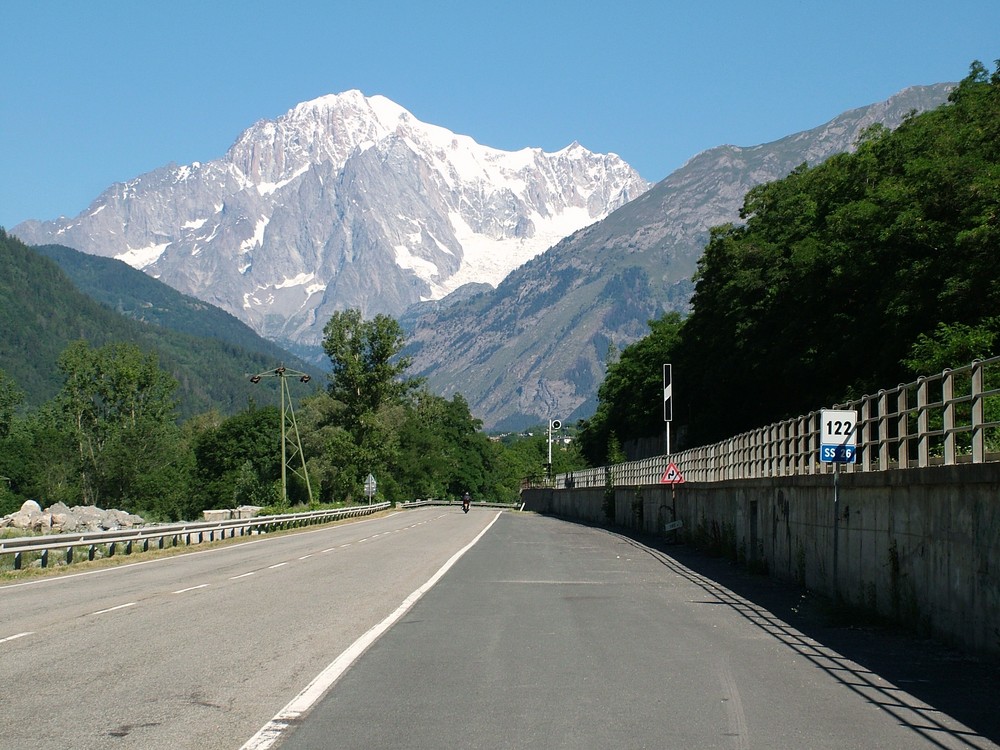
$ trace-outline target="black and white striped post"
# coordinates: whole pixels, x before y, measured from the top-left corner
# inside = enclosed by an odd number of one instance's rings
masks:
[[[665,363],[663,366],[663,399],[664,419],[666,427],[666,454],[669,455],[671,450],[670,435],[670,424],[672,420],[672,365]]]

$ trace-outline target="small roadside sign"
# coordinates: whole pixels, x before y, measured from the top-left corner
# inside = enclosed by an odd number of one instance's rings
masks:
[[[365,495],[370,499],[376,494],[377,488],[377,484],[376,480],[372,474],[369,474],[365,481],[364,487]]]
[[[668,465],[660,481],[666,484],[674,484],[683,483],[685,480],[679,469],[675,463],[671,462]]]
[[[857,429],[857,413],[852,410],[823,410],[821,414],[820,437],[820,461],[826,463],[854,463],[856,459]]]
[[[667,532],[675,530],[683,527],[683,521],[677,520],[665,524],[664,531]]]

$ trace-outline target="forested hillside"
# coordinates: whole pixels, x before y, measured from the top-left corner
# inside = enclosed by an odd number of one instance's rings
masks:
[[[56,362],[61,353],[73,340],[84,339],[99,347],[110,342],[130,342],[156,354],[160,365],[179,381],[179,413],[186,417],[213,408],[228,414],[245,407],[252,392],[246,376],[269,369],[291,356],[257,336],[230,315],[178,293],[118,261],[87,256],[59,246],[32,249],[0,229],[0,367],[19,383],[28,406],[36,406],[53,397],[62,383]],[[307,369],[296,360],[290,364]]]
[[[33,246],[35,251],[55,261],[79,290],[102,304],[131,319],[160,326],[169,330],[195,336],[216,339],[230,345],[267,355],[275,362],[283,362],[298,369],[309,369],[306,364],[272,342],[259,336],[248,326],[224,310],[182,293],[119,260],[86,254],[61,245]]]
[[[944,107],[909,119],[893,132],[877,126],[867,132],[856,153],[836,156],[813,168],[802,167],[786,178],[750,190],[740,216],[746,223],[715,228],[699,264],[691,313],[685,320],[673,314],[657,322],[649,336],[624,350],[602,384],[598,412],[583,427],[584,450],[592,462],[604,462],[612,434],[621,441],[664,433],[660,362],[673,363],[675,449],[702,444],[912,379],[917,376],[999,353],[1000,333],[1000,62],[993,74],[977,62]]]

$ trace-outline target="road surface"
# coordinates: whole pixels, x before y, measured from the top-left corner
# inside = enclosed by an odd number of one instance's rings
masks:
[[[914,655],[881,633],[841,628],[809,629],[761,577],[728,579],[722,564],[645,544],[617,533],[551,518],[482,509],[424,508],[351,523],[276,536],[105,571],[0,586],[0,746],[6,750],[61,748],[282,748],[682,748],[997,748],[997,694],[994,673],[980,664],[950,663],[968,677],[969,696],[959,696],[957,674],[916,669]],[[880,665],[867,659],[870,650],[887,656]]]

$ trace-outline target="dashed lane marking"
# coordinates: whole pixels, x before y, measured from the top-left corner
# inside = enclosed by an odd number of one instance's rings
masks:
[[[208,587],[210,584],[206,583],[199,585],[190,587],[179,590],[172,592],[175,594],[182,594],[191,591]]]
[[[112,612],[132,607],[136,605],[136,601],[128,603],[105,609],[101,610],[91,613],[92,616],[101,615]]]

